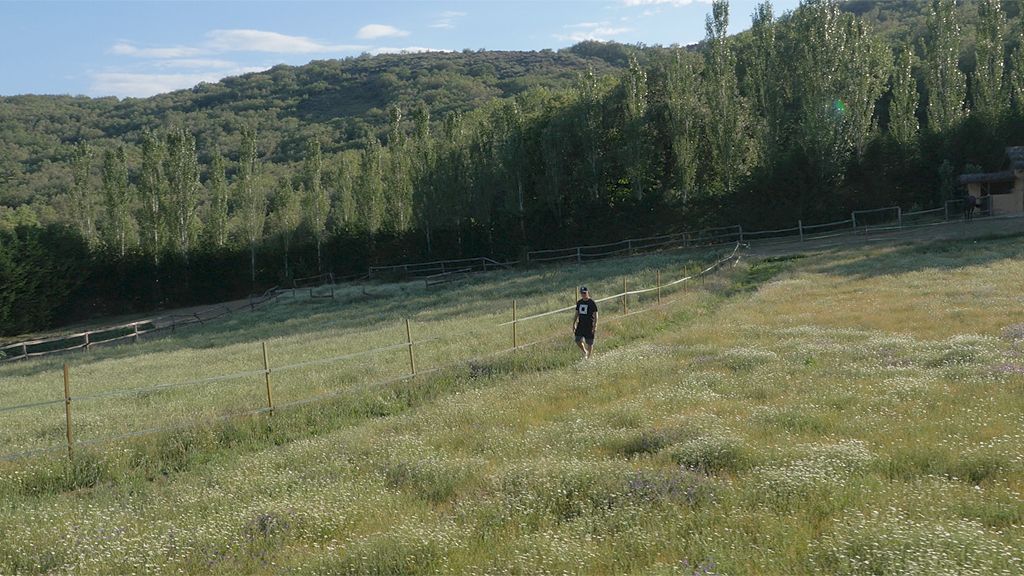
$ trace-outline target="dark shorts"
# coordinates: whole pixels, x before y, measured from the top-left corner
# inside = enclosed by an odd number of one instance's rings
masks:
[[[575,333],[574,339],[576,343],[583,341],[585,341],[588,346],[592,346],[594,343],[594,333],[587,334]]]

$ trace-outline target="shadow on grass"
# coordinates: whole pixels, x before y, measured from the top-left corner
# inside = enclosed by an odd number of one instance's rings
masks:
[[[622,276],[635,277],[648,273],[653,284],[655,269],[675,271],[713,260],[719,252],[702,251],[686,253],[666,252],[626,259],[605,260],[577,265],[542,266],[506,271],[496,271],[469,278],[456,285],[428,289],[420,281],[386,284],[350,285],[336,289],[336,299],[293,299],[287,294],[278,302],[253,312],[242,311],[200,326],[190,326],[174,333],[164,332],[158,337],[141,343],[95,348],[88,352],[72,352],[45,357],[25,363],[16,362],[0,366],[0,374],[13,377],[28,377],[60,371],[63,362],[82,363],[123,359],[183,350],[202,350],[279,338],[302,337],[312,342],[324,334],[334,337],[380,329],[382,325],[393,324],[397,343],[404,339],[403,319],[408,318],[418,323],[445,321],[476,315],[493,315],[497,311],[511,311],[511,299],[519,299],[522,317],[525,303],[559,296],[568,307],[575,286],[585,283],[605,293],[618,293]]]
[[[839,250],[830,253],[838,262],[817,266],[816,270],[823,273],[858,278],[866,278],[930,270],[952,270],[966,267],[983,266],[1004,260],[1024,258],[1021,242],[1024,233],[985,236],[968,239],[937,240],[929,243],[882,248],[869,252],[860,247],[849,250]]]

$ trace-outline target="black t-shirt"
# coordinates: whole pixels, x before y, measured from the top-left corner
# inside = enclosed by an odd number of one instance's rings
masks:
[[[576,331],[577,333],[586,334],[590,334],[594,332],[595,326],[595,318],[598,311],[597,303],[592,299],[586,300],[580,299],[576,304],[576,310],[579,316]]]

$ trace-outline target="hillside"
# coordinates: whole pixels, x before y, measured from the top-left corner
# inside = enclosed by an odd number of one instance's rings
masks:
[[[325,272],[354,276],[369,265],[483,256],[514,261],[530,251],[728,226],[760,231],[839,221],[855,211],[899,208],[905,212],[940,210],[966,195],[957,175],[1000,168],[1024,129],[1024,50],[1019,9],[991,0],[880,3],[813,1],[787,14],[774,14],[763,3],[748,32],[729,37],[730,24],[748,16],[728,13],[726,0],[715,0],[704,43],[688,48],[589,42],[555,52],[472,52],[369,56],[288,66],[150,98],[129,100],[26,96],[0,101],[0,278],[0,334],[25,333],[97,315],[187,306],[234,298]]]
[[[1024,455],[1019,430],[1024,384],[1024,314],[1019,305],[1021,236],[979,240],[841,248],[781,259],[743,260],[700,285],[666,292],[661,308],[652,297],[630,302],[631,316],[623,317],[613,301],[603,307],[597,357],[578,361],[562,316],[520,326],[520,343],[538,343],[513,353],[495,301],[519,300],[521,317],[566,304],[569,286],[584,278],[598,297],[616,291],[624,275],[638,286],[649,286],[655,269],[672,278],[693,261],[672,255],[485,276],[441,294],[402,284],[378,290],[373,301],[295,303],[229,326],[210,326],[184,336],[73,358],[71,369],[78,443],[73,467],[64,465],[62,402],[5,413],[0,429],[5,447],[55,449],[41,456],[0,463],[0,493],[7,509],[0,522],[0,572],[334,574],[838,574],[1019,574],[1024,568]],[[0,367],[6,398],[15,403],[52,399],[60,378],[59,363],[47,360]],[[262,371],[235,381],[171,384],[261,366],[260,341],[268,341],[272,366],[303,365],[272,374],[277,413],[240,416],[266,402]],[[413,317],[419,378],[409,379],[404,346],[372,357],[348,358],[348,352],[405,341],[401,316]],[[169,426],[134,439],[132,431]],[[150,384],[136,395],[120,388]]]
[[[364,146],[367,128],[382,137],[389,121],[387,109],[394,104],[407,111],[420,101],[427,105],[438,122],[449,112],[469,112],[496,98],[508,98],[531,88],[564,90],[572,86],[578,76],[591,68],[596,74],[607,74],[624,65],[626,47],[619,45],[598,46],[585,43],[568,50],[531,52],[468,51],[453,53],[389,54],[312,62],[303,66],[279,65],[265,72],[248,74],[148,98],[97,98],[33,95],[0,98],[0,204],[14,207],[39,197],[50,198],[68,189],[70,144],[84,140],[100,146],[121,141],[138,143],[142,128],[157,128],[181,121],[197,135],[198,148],[207,155],[215,142],[226,150],[236,148],[238,127],[249,122],[259,126],[269,162],[291,162],[301,159],[307,139],[313,134],[321,137],[327,153]]]

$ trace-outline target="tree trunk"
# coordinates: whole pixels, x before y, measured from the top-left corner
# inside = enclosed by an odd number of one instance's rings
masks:
[[[251,259],[251,278],[253,289],[256,285],[255,262],[255,245],[251,243],[250,247]]]

